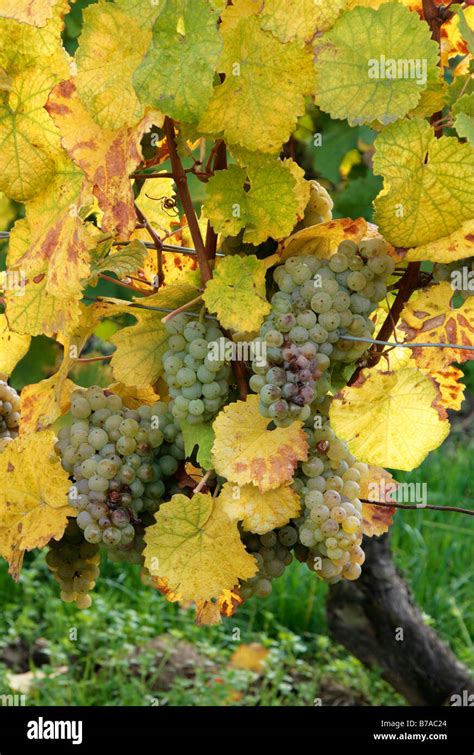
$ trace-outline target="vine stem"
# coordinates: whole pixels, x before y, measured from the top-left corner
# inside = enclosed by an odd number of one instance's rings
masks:
[[[197,303],[202,299],[201,293],[200,295],[172,311],[163,318],[162,317],[162,322],[165,323],[172,319],[181,312],[185,311],[190,308]]]
[[[79,363],[90,363],[107,360],[112,358],[113,354],[109,355],[106,355],[94,357],[86,358],[77,358],[75,361]]]
[[[212,278],[212,274],[207,256],[205,247],[187,183],[187,176],[180,159],[177,151],[174,126],[172,120],[166,116],[164,124],[164,129],[166,135],[172,170],[178,193],[180,199],[185,213],[196,252],[202,279],[204,285]]]
[[[199,493],[204,487],[206,484],[213,471],[214,470],[210,470],[206,472],[206,473],[199,482],[193,490],[193,494]]]
[[[422,506],[409,504],[390,503],[365,499],[360,499],[362,503],[390,508],[394,508],[406,510],[418,510],[427,509],[443,511],[449,511],[466,514],[467,515],[474,516],[474,509],[469,509],[447,505],[441,505],[427,504]]]
[[[137,204],[135,202],[135,208],[138,219],[145,227],[153,242],[157,252],[158,287],[161,286],[164,281],[163,258],[163,244],[161,238],[153,228]]]
[[[132,291],[136,293],[139,293],[147,297],[149,294],[136,287],[131,284],[128,284],[124,282],[107,275],[103,273],[99,273],[99,278],[115,284],[122,287]]]

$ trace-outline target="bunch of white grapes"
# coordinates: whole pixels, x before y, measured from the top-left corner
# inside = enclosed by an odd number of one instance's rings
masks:
[[[77,511],[77,523],[88,543],[103,544],[111,548],[130,548],[137,534],[137,527],[143,519],[157,510],[164,497],[167,479],[175,475],[180,460],[184,459],[184,444],[182,436],[166,404],[159,401],[152,406],[144,405],[135,410],[126,408],[119,396],[94,386],[84,391],[78,390],[71,395],[71,408],[72,424],[59,430],[56,449],[61,456],[63,468],[72,475],[73,483],[69,495],[69,502]]]
[[[336,437],[327,420],[322,426],[313,430],[306,430],[310,448],[310,457],[301,467],[301,475],[295,483],[303,504],[301,516],[296,521],[299,543],[306,548],[306,562],[309,568],[328,583],[336,583],[342,579],[353,580],[359,578],[365,557],[361,545],[363,535],[362,528],[362,504],[360,500],[360,482],[369,475],[367,465],[357,461],[347,449],[347,445]]]
[[[394,270],[394,260],[388,255],[386,242],[379,237],[360,242],[359,246],[348,240],[342,242],[333,256],[323,260],[313,256],[290,257],[274,270],[274,279],[279,289],[271,298],[272,310],[259,331],[260,353],[266,348],[266,363],[262,365],[261,360],[252,361],[251,389],[260,394],[260,410],[263,416],[270,418],[279,426],[287,426],[295,419],[306,420],[310,413],[309,405],[316,399],[324,397],[330,386],[324,373],[337,362],[350,363],[359,358],[370,346],[365,342],[356,342],[344,339],[344,335],[368,338],[372,335],[375,327],[369,316],[386,294],[385,280]]]
[[[185,420],[191,424],[199,424],[214,417],[223,405],[227,403],[229,390],[230,364],[225,361],[225,355],[219,352],[219,348],[223,349],[226,342],[223,333],[214,322],[203,323],[192,319],[183,313],[166,322],[165,326],[168,333],[167,350],[163,357],[164,375],[172,401],[170,405],[173,416],[178,420]]]
[[[10,442],[18,436],[20,416],[20,398],[15,390],[4,381],[0,379],[0,452]]]
[[[83,532],[74,519],[69,519],[67,527],[60,541],[51,540],[48,545],[48,552],[46,558],[46,563],[60,586],[62,600],[66,602],[74,602],[79,609],[88,608],[92,602],[90,593],[94,587],[99,574],[99,565],[100,561],[99,546],[85,541]]]
[[[459,293],[465,301],[469,297],[474,295],[474,258],[466,258],[447,264],[438,263],[433,265],[433,278],[436,283],[447,281],[451,284],[454,293]]]
[[[243,599],[247,599],[255,595],[261,598],[267,597],[272,591],[272,580],[281,576],[293,559],[291,550],[298,540],[298,533],[296,528],[290,524],[279,529],[273,530],[260,536],[249,532],[241,532],[241,538],[247,550],[257,560],[258,570],[256,575],[241,584],[240,593]]]

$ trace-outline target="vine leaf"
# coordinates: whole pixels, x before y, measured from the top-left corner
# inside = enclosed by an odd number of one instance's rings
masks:
[[[350,451],[359,459],[370,464],[409,471],[419,466],[429,452],[441,445],[450,431],[445,409],[439,405],[440,393],[434,382],[417,368],[404,368],[392,373],[375,370],[364,370],[353,386],[344,388],[332,401],[330,412],[331,425],[338,436],[348,443]]]
[[[55,64],[48,62],[42,68],[28,69],[21,72],[12,79],[10,91],[4,92],[0,102],[0,138],[2,146],[0,157],[0,190],[15,201],[24,202],[36,196],[47,188],[55,173],[55,161],[60,149],[59,136],[48,114],[43,108],[49,92],[62,75],[67,75],[67,69],[58,75]]]
[[[410,249],[406,253],[404,259],[408,261],[418,261],[429,260],[433,262],[444,263],[448,263],[469,257],[474,255],[474,220],[471,219],[466,221],[455,231],[448,236],[427,243],[427,244]]]
[[[99,259],[94,260],[91,265],[91,271],[92,277],[96,277],[101,272],[113,272],[120,279],[137,272],[144,264],[147,254],[147,250],[143,243],[138,240],[133,240],[128,244],[115,251]]]
[[[422,292],[415,301],[407,304],[401,314],[402,323],[401,327],[411,342],[457,343],[465,345],[472,345],[474,341],[474,300],[470,296],[459,308],[454,308],[452,302],[454,292],[451,284],[445,281]],[[472,352],[454,348],[425,348],[421,346],[412,349],[413,357],[419,367],[434,370],[439,370],[455,361],[461,363],[472,359]]]
[[[150,406],[156,403],[160,398],[151,385],[127,386],[121,383],[114,383],[107,387],[107,390],[120,396],[125,406],[126,406],[130,409],[137,409],[144,404]]]
[[[459,136],[468,140],[471,145],[474,145],[474,93],[463,95],[455,104],[452,109],[453,116],[456,116],[454,120],[454,126]]]
[[[345,239],[352,240],[358,244],[365,237],[369,235],[367,222],[362,218],[354,220],[347,218],[342,218],[311,226],[298,231],[287,238],[280,244],[275,262],[284,261],[290,257],[302,255],[314,255],[321,259],[327,259],[334,254],[339,244]]]
[[[222,616],[229,618],[234,615],[237,609],[243,602],[237,587],[230,590],[224,590],[216,601],[196,601],[196,623],[198,626],[209,625],[216,625],[222,623]]]
[[[216,266],[213,277],[207,284],[202,297],[208,310],[217,314],[219,321],[223,327],[246,332],[258,330],[264,318],[271,311],[271,306],[265,296],[265,284],[266,264],[253,255],[243,257],[231,255],[219,262]]]
[[[393,496],[399,484],[388,471],[380,467],[374,466],[369,466],[369,474],[365,477],[361,477],[360,489],[360,498],[388,503],[393,500]],[[393,516],[396,512],[396,507],[385,507],[364,503],[363,502],[362,509],[363,520],[362,525],[364,535],[370,537],[374,536],[379,536],[388,531],[389,527],[393,524]]]
[[[233,520],[241,520],[244,529],[260,535],[287,524],[290,519],[297,517],[301,507],[300,499],[297,493],[288,485],[284,485],[272,490],[262,492],[255,485],[249,484],[240,487],[228,481],[223,487],[218,499],[227,515]]]
[[[154,385],[163,372],[162,358],[167,349],[167,342],[169,335],[161,321],[164,316],[164,312],[143,310],[134,307],[130,312],[138,320],[134,325],[124,328],[114,334],[110,340],[117,347],[111,361],[111,365],[115,380],[128,386],[145,385]],[[183,277],[179,283],[167,285],[157,294],[146,298],[146,305],[174,309],[184,304],[197,296],[200,290],[192,284],[193,278]]]
[[[430,77],[437,76],[438,46],[431,36],[428,25],[420,21],[419,17],[398,3],[387,3],[376,9],[358,7],[341,15],[331,30],[325,33],[316,46],[316,103],[334,118],[347,119],[350,125],[358,125],[375,121],[386,124],[399,119],[417,105]],[[376,69],[374,65],[383,66],[385,61],[397,63],[408,59],[424,61],[426,66],[425,77],[422,71],[405,73],[401,76],[381,76],[385,71]]]
[[[196,447],[198,448],[197,455],[197,461],[201,468],[207,470],[212,469],[212,461],[211,452],[215,437],[213,428],[211,423],[202,423],[198,425],[190,425],[187,421],[183,420],[180,425],[184,440],[186,457],[189,458]]]
[[[258,408],[258,396],[249,395],[245,401],[238,401],[227,406],[220,412],[213,424],[216,438],[214,443],[212,455],[216,472],[241,486],[250,483],[256,484],[262,492],[277,488],[291,480],[298,461],[306,461],[308,447],[305,434],[301,426],[301,422],[296,421],[286,428],[267,429],[268,421],[260,415]]]
[[[74,165],[64,153],[64,157],[47,189],[28,203],[25,218],[17,222],[11,235],[7,261],[10,269],[19,271],[28,276],[37,276],[44,273],[46,278],[46,291],[58,299],[81,299],[83,294],[83,283],[90,273],[90,253],[95,246],[97,229],[84,223],[80,215],[80,209],[91,201],[89,191],[83,180],[83,174]]]
[[[252,671],[256,673],[262,673],[265,663],[265,661],[270,651],[259,643],[254,642],[247,644],[242,644],[237,647],[233,654],[230,662],[232,667],[240,669],[244,669]]]
[[[20,22],[30,24],[37,27],[43,27],[52,17],[52,8],[57,0],[0,0],[0,17],[14,19]]]
[[[56,435],[48,430],[16,439],[8,444],[0,456],[0,476],[2,480],[2,486],[0,490],[0,553],[9,562],[10,572],[16,580],[19,576],[24,552],[45,546],[51,538],[60,539],[67,524],[67,517],[75,515],[75,510],[68,504],[67,495],[70,485],[68,474],[62,469],[59,459],[54,450]]]
[[[439,404],[445,408],[460,411],[464,398],[465,384],[458,382],[464,375],[463,371],[453,365],[450,365],[441,370],[430,371],[429,375],[434,379],[438,386],[441,394],[441,398]]]
[[[211,8],[207,0],[193,0],[192,4],[185,0],[165,0],[153,27],[153,40],[146,55],[134,74],[134,86],[140,100],[144,105],[150,105],[175,119],[186,122],[195,122],[202,116],[212,95],[215,65],[222,45],[217,29],[218,11]]]
[[[374,172],[384,176],[384,188],[375,200],[376,220],[383,235],[394,245],[406,247],[423,245],[449,235],[463,223],[474,216],[474,149],[471,145],[459,143],[457,138],[443,136],[437,139],[432,128],[426,121],[416,119],[391,125],[384,129],[375,141]]]
[[[37,383],[26,386],[21,391],[21,407],[20,434],[24,435],[41,431],[54,423],[58,417],[67,412],[70,406],[70,396],[77,386],[71,380],[67,379],[65,371],[59,371],[51,377]]]
[[[142,160],[140,142],[143,135],[151,126],[153,120],[149,115],[132,127],[125,126],[117,130],[102,128],[95,122],[78,97],[76,86],[73,80],[62,82],[55,87],[49,96],[46,108],[61,133],[61,143],[71,158],[84,172],[103,212],[102,229],[125,241],[134,229],[137,221],[133,193],[129,176]],[[162,118],[154,119],[161,126]]]
[[[264,8],[261,14],[262,28],[271,32],[282,42],[297,40],[305,42],[310,42],[316,32],[325,31],[332,26],[341,11],[347,4],[347,0],[334,0],[330,3],[319,3],[312,0],[297,0],[292,4],[291,13],[288,13],[288,3],[284,0],[265,0]]]
[[[5,314],[0,314],[0,374],[6,378],[10,376],[18,363],[29,350],[31,339],[29,335],[16,333],[10,329]]]
[[[239,580],[245,580],[255,575],[257,568],[255,560],[245,549],[241,541],[236,522],[231,521],[216,501],[208,494],[197,493],[191,499],[181,494],[174,495],[170,501],[163,503],[155,516],[156,523],[145,530],[145,565],[152,575],[166,579],[169,589],[180,594],[183,600],[208,600],[219,597],[223,590],[231,590]]]
[[[297,117],[304,112],[305,96],[310,94],[313,88],[313,64],[311,50],[294,41],[283,44],[272,34],[261,29],[261,19],[253,14],[258,11],[258,4],[249,9],[247,0],[238,0],[224,10],[220,30],[224,45],[217,67],[217,72],[225,75],[225,80],[216,86],[207,110],[202,117],[198,127],[202,133],[224,137],[229,144],[236,144],[253,151],[276,153],[289,137],[296,123]],[[276,90],[279,94],[278,98],[273,97]]]
[[[144,108],[137,98],[132,81],[132,76],[147,50],[151,37],[151,30],[141,27],[139,21],[113,4],[101,1],[88,7],[83,11],[84,25],[75,59],[77,66],[76,84],[80,99],[96,123],[103,128],[115,130],[136,125],[144,116]]]
[[[309,197],[310,186],[303,178],[304,172],[291,160],[282,161],[264,156],[249,156],[245,152],[247,166],[231,165],[228,169],[219,171],[210,179],[207,187],[204,213],[209,219],[215,231],[227,236],[238,234],[241,229],[245,227],[244,241],[257,245],[270,237],[278,239],[287,236],[302,217]]]

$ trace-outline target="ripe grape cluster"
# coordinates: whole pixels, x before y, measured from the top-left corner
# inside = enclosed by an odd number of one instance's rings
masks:
[[[67,527],[60,541],[51,540],[48,545],[48,552],[46,558],[47,564],[60,586],[62,600],[66,602],[74,602],[79,609],[87,608],[91,605],[92,600],[89,594],[95,586],[96,580],[99,575],[99,565],[100,561],[99,546],[85,541],[84,534],[74,519],[69,519]]]
[[[459,293],[465,301],[469,297],[474,295],[474,258],[468,258],[459,260],[449,264],[435,264],[433,267],[433,278],[436,283],[447,281],[451,284],[455,292]]]
[[[71,397],[72,425],[59,430],[57,448],[61,456],[64,469],[70,473],[74,483],[69,494],[69,502],[77,511],[77,523],[89,543],[102,544],[110,548],[132,550],[141,522],[157,510],[164,496],[168,478],[176,473],[179,461],[184,458],[184,442],[167,405],[159,401],[152,406],[143,405],[136,410],[126,408],[117,394],[108,394],[98,387],[94,386],[84,391],[75,391]]]
[[[327,420],[321,427],[306,431],[310,448],[309,460],[301,465],[301,476],[294,482],[303,503],[302,513],[297,522],[299,543],[306,548],[306,562],[309,568],[324,580],[334,584],[342,579],[356,580],[360,575],[365,556],[361,547],[362,537],[362,504],[359,498],[361,481],[369,474],[367,465],[357,461],[347,449],[347,445],[336,437]]]
[[[394,270],[394,261],[387,253],[387,243],[379,237],[361,242],[358,246],[348,239],[342,242],[333,256],[325,261],[313,256],[291,257],[274,269],[274,279],[279,289],[271,298],[272,310],[260,329],[259,338],[266,349],[266,361],[263,365],[256,360],[252,362],[253,375],[250,380],[250,388],[260,394],[260,410],[263,416],[270,418],[279,426],[287,426],[295,419],[306,420],[310,413],[309,405],[315,400],[322,399],[330,387],[324,373],[337,362],[347,363],[357,360],[368,347],[367,343],[345,340],[344,335],[370,337],[375,327],[369,316],[386,293],[385,279]]]
[[[170,405],[173,416],[178,420],[185,420],[191,424],[199,424],[212,418],[228,400],[230,367],[224,358],[218,360],[210,349],[213,344],[225,344],[224,333],[214,324],[206,324],[190,319],[186,314],[180,314],[164,324],[168,333],[167,350],[163,357],[165,376],[172,401]]]
[[[261,598],[267,597],[272,591],[272,580],[282,575],[285,569],[291,562],[293,558],[291,552],[292,547],[296,544],[298,537],[297,529],[293,526],[288,525],[279,529],[271,531],[262,535],[258,535],[241,531],[241,538],[248,552],[255,557],[258,565],[258,571],[255,576],[242,583],[240,590],[242,598],[247,599],[255,595]]]
[[[0,380],[0,451],[12,440],[18,436],[20,415],[20,399],[16,391],[4,381]]]

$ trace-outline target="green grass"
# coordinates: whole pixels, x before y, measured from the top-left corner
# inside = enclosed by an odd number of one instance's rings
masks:
[[[403,702],[380,678],[378,672],[365,670],[358,661],[328,639],[324,608],[326,587],[314,579],[303,564],[294,563],[274,585],[273,595],[265,601],[251,600],[221,626],[197,628],[191,611],[166,602],[162,596],[141,584],[136,568],[105,562],[92,610],[82,613],[60,601],[41,554],[27,554],[20,584],[13,584],[4,566],[0,567],[0,593],[2,597],[2,614],[0,618],[0,650],[22,638],[29,647],[40,637],[48,641],[50,661],[40,669],[46,676],[36,680],[28,695],[28,704],[75,705],[143,705],[156,704],[183,705],[312,705],[320,694],[324,704],[328,683],[346,686],[355,697],[370,704],[393,705]],[[426,617],[465,664],[473,666],[474,611],[468,590],[473,578],[474,551],[472,519],[458,514],[424,510],[397,513],[392,531],[396,562],[407,578]],[[397,478],[428,483],[429,503],[458,503],[474,500],[470,462],[472,448],[462,436],[454,434],[448,443],[431,455],[418,471]],[[177,671],[171,683],[163,684],[168,659],[157,665],[154,650],[140,654],[140,668],[132,675],[129,661],[154,638],[166,634],[175,642],[186,641],[211,665],[198,670],[194,679],[185,678]],[[229,660],[239,643],[262,643],[270,651],[264,674],[230,667]],[[0,694],[8,693],[7,668],[0,663]],[[67,672],[55,675],[55,670],[66,665]]]

